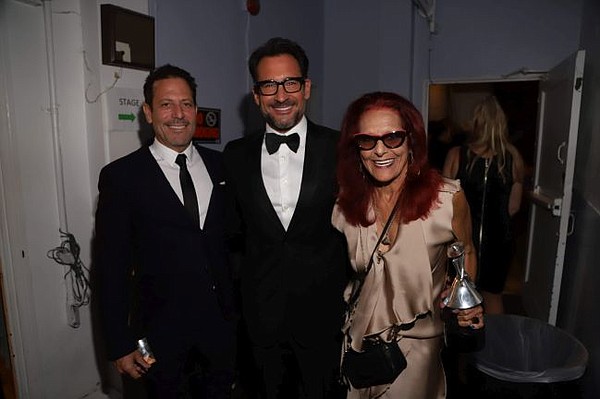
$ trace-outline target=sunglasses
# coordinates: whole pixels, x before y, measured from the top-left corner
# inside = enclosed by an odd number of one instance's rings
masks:
[[[388,133],[381,136],[376,136],[364,133],[358,133],[354,135],[354,140],[357,146],[360,150],[366,151],[371,150],[376,146],[378,141],[381,140],[386,147],[390,149],[394,149],[402,146],[406,138],[407,134],[406,130],[399,130]]]

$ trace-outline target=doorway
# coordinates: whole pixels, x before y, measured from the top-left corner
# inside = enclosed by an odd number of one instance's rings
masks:
[[[539,87],[539,80],[523,80],[521,81],[505,81],[433,84],[429,85],[428,126],[428,151],[431,164],[441,170],[447,152],[451,147],[463,144],[468,137],[471,128],[470,123],[474,108],[478,102],[490,95],[495,95],[506,114],[510,141],[522,155],[525,165],[525,175],[523,193],[531,191],[535,174]],[[530,204],[524,194],[520,209],[513,217],[513,235],[515,245],[503,294],[506,313],[525,314],[522,302],[522,292],[527,261],[528,239],[528,227],[530,215]]]

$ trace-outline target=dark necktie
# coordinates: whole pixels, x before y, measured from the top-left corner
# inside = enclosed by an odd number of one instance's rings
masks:
[[[281,144],[284,143],[294,152],[297,152],[299,145],[299,137],[298,133],[294,133],[289,135],[281,135],[273,133],[267,133],[265,140],[266,148],[269,154],[272,154],[278,151]]]
[[[183,194],[184,206],[199,227],[199,213],[196,193],[194,187],[194,185],[186,164],[186,154],[178,154],[175,162],[179,165],[180,169],[179,176],[181,186]]]

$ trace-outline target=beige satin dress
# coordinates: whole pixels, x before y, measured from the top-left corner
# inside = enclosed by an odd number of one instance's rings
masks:
[[[452,197],[460,188],[458,181],[446,179],[439,193],[439,201],[427,218],[400,225],[396,240],[385,254],[375,255],[372,268],[365,280],[351,323],[346,323],[345,330],[349,337],[345,345],[350,345],[357,351],[361,350],[363,338],[378,335],[389,342],[390,328],[398,325],[400,329],[398,343],[407,360],[407,367],[391,385],[384,385],[363,389],[350,389],[348,399],[394,398],[427,399],[442,398],[446,396],[445,379],[440,353],[443,342],[443,323],[441,319],[439,303],[447,272],[446,245],[454,240],[451,223],[453,214]],[[349,225],[337,205],[332,214],[332,224],[346,236],[352,267],[359,272],[364,272],[378,239],[375,223],[367,227]],[[345,295],[347,301],[356,282],[351,282],[347,288]]]

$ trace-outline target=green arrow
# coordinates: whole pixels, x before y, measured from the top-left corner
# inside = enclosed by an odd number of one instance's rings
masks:
[[[118,114],[118,119],[121,120],[130,120],[132,123],[135,119],[135,115],[132,113],[128,114]]]

